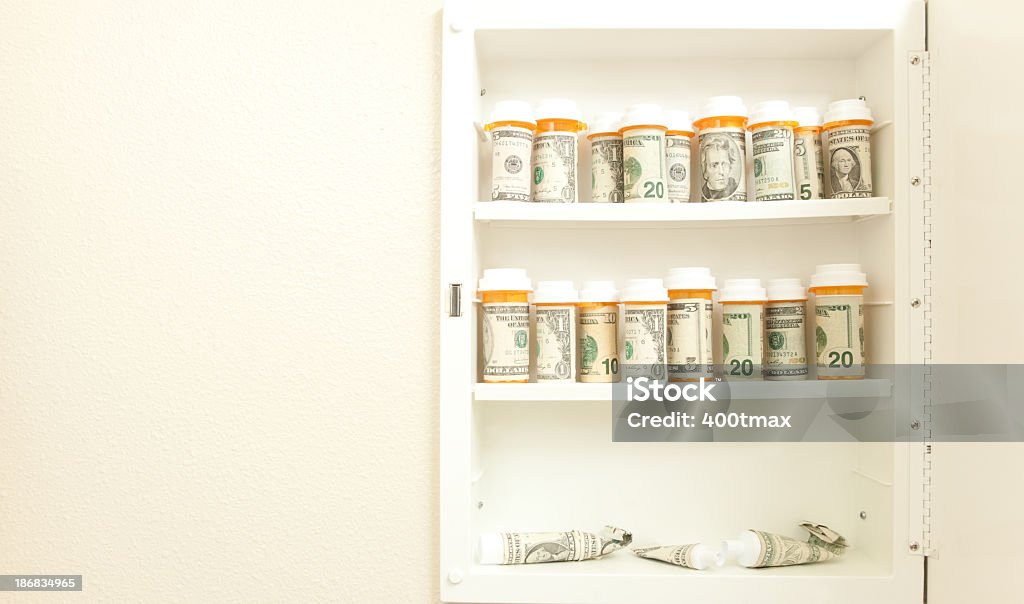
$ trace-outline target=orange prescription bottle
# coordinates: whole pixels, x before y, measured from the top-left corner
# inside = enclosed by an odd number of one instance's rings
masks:
[[[534,132],[536,126],[529,103],[519,100],[504,100],[497,102],[491,114],[491,121],[484,127],[490,134],[492,149],[492,170],[491,201],[531,201],[531,160]]]
[[[568,381],[575,382],[577,373],[577,309],[579,302],[579,297],[572,281],[540,281],[534,295],[536,330],[536,382]]]
[[[746,138],[747,110],[741,98],[736,96],[717,96],[710,98],[701,111],[701,117],[692,123],[698,132],[698,167],[700,171],[700,202],[726,200],[747,201],[746,174]]]
[[[618,382],[620,373],[618,347],[619,302],[620,296],[613,281],[588,281],[583,283],[580,294],[579,323],[580,381],[586,383],[605,383]]]
[[[765,310],[765,329],[766,337],[764,376],[766,380],[806,380],[808,369],[805,338],[805,328],[807,293],[799,278],[768,279],[767,290],[768,301]]]
[[[668,129],[666,133],[666,163],[667,179],[666,193],[669,201],[673,203],[685,203],[690,201],[691,146],[694,133],[688,112],[676,110],[666,112],[667,117]]]
[[[852,198],[869,197],[873,196],[871,168],[870,129],[873,123],[871,111],[862,99],[847,99],[830,103],[824,117],[823,138],[826,161],[826,178],[831,198]]]
[[[795,107],[793,113],[798,125],[794,131],[794,157],[797,197],[802,200],[819,199],[824,198],[824,167],[822,162],[821,119],[816,108],[812,107]]]
[[[623,137],[619,131],[623,114],[619,112],[607,112],[598,116],[593,122],[588,137],[591,147],[592,201],[597,202],[620,203],[624,201],[623,188]]]
[[[817,266],[811,280],[810,291],[815,294],[815,339],[818,379],[862,379],[865,375],[865,338],[863,308],[863,291],[869,284],[859,264],[828,264]]]
[[[622,297],[624,305],[623,324],[625,356],[622,368],[624,375],[628,377],[646,377],[663,381],[666,377],[667,352],[666,347],[666,331],[668,292],[661,279],[654,278],[628,279],[623,290]]]
[[[532,289],[532,283],[524,269],[514,268],[485,269],[478,287],[482,303],[482,329],[483,381],[491,383],[529,382],[529,294]]]
[[[722,305],[723,363],[723,373],[728,380],[762,379],[763,351],[764,310],[767,297],[766,292],[759,279],[743,278],[739,279],[726,279],[719,300]]]
[[[667,353],[669,379],[674,382],[697,381],[702,377],[709,379],[714,377],[714,366],[712,340],[713,294],[718,288],[709,268],[701,267],[672,268],[666,280],[669,298],[667,314]]]
[[[537,124],[533,143],[532,166],[532,198],[536,202],[575,203],[579,202],[579,189],[577,175],[578,149],[578,133],[586,129],[586,124],[582,122],[575,102],[568,99],[557,98],[542,100],[536,108]]]
[[[665,114],[658,104],[642,103],[631,105],[626,111],[620,131],[623,137],[623,188],[626,202],[663,202],[667,200],[666,189],[666,159],[665,155],[666,135]]]
[[[751,143],[754,166],[754,183],[755,201],[790,200],[795,199],[794,152],[794,129],[797,125],[788,102],[776,100],[762,102],[754,105],[750,118]]]

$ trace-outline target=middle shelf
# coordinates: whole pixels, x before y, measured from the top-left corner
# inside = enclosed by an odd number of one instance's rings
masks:
[[[889,379],[864,379],[860,380],[753,381],[734,381],[728,382],[732,400],[767,399],[812,399],[835,398],[886,397],[891,395],[892,383]],[[600,383],[475,383],[474,396],[476,401],[612,401],[614,384]]]

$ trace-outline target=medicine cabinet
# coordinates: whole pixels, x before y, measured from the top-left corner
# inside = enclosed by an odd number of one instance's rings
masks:
[[[592,384],[481,385],[479,381],[477,281],[485,267],[522,267],[535,281],[662,277],[675,266],[710,266],[719,282],[732,277],[810,277],[816,264],[858,262],[868,274],[866,329],[870,363],[920,363],[927,360],[928,82],[924,5],[922,1],[690,3],[656,1],[564,3],[449,0],[443,13],[440,422],[440,583],[443,602],[825,602],[922,602],[928,536],[926,443],[612,443],[610,388]],[[490,150],[480,130],[496,100],[565,97],[575,100],[586,117],[645,101],[696,112],[707,96],[741,95],[747,104],[777,98],[824,109],[830,100],[863,96],[873,111],[872,158],[876,197],[867,199],[697,204],[546,204],[489,202]],[[586,562],[504,566],[479,566],[473,557],[476,537],[485,531],[597,529],[608,523],[632,531],[636,545],[716,542],[751,527],[800,537],[799,522],[806,520],[828,524],[848,538],[851,550],[840,561],[773,569],[723,568],[699,572],[637,558],[628,551]],[[817,381],[785,386],[794,399],[816,396]],[[581,137],[579,174],[589,173],[589,145]],[[895,394],[922,404],[915,385]],[[589,177],[583,177],[580,200],[589,198]],[[869,381],[862,386],[869,393],[886,387]]]

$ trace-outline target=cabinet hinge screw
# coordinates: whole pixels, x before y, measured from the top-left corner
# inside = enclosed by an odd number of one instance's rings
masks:
[[[914,298],[911,302],[911,307],[916,309],[920,307],[922,302],[919,298]]]
[[[485,88],[480,90],[480,96],[485,96],[487,92],[487,91]]]
[[[859,514],[860,519],[865,520],[867,517],[867,512],[865,511],[861,511]]]
[[[918,542],[910,542],[909,547],[910,551],[915,552],[919,550],[920,546]]]
[[[910,427],[914,430],[918,430],[920,427],[920,422],[917,420],[913,420],[910,425]]]
[[[913,186],[919,186],[921,182],[921,178],[914,176],[911,180],[912,187]]]
[[[915,55],[914,57],[913,55],[910,61],[912,65],[918,65],[921,61],[921,60],[920,56]]]

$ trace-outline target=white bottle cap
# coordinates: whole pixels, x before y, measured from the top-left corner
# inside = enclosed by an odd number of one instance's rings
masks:
[[[509,121],[514,121],[534,123],[534,117],[530,106],[528,102],[520,100],[503,100],[496,103],[491,113],[490,123]]]
[[[626,127],[638,125],[659,125],[663,126],[667,123],[665,113],[660,105],[651,103],[640,103],[629,106],[622,121],[622,127]]]
[[[478,291],[532,291],[532,283],[525,269],[515,268],[495,268],[493,269],[485,269],[483,277],[479,281]]]
[[[747,530],[740,534],[738,539],[728,540],[722,541],[722,552],[723,558],[730,557],[734,559],[741,565],[745,567],[749,567],[754,564],[760,553],[761,544],[758,536],[751,531]]]
[[[563,98],[550,98],[541,100],[535,111],[538,120],[543,119],[563,119],[581,121],[580,113],[575,102],[569,99]]]
[[[603,133],[617,133],[622,125],[623,112],[604,112],[595,117],[589,129],[591,135]]]
[[[872,114],[865,101],[861,99],[843,99],[845,100],[834,101],[829,104],[824,116],[824,121],[826,125],[833,122],[849,120],[872,120]]]
[[[622,295],[623,301],[650,302],[667,302],[668,298],[667,289],[664,287],[663,280],[658,278],[627,279]]]
[[[757,103],[753,107],[749,118],[750,127],[769,122],[786,122],[795,121],[793,114],[788,102],[783,100],[774,100]]]
[[[816,266],[815,272],[811,279],[810,288],[821,287],[848,286],[868,286],[866,274],[862,272],[860,264],[828,264]]]
[[[619,291],[616,289],[614,281],[599,280],[601,281],[587,281],[583,283],[580,293],[580,300],[583,302],[612,302],[617,303],[620,299]]]
[[[742,98],[737,96],[713,96],[704,105],[698,117],[701,119],[708,117],[731,116],[747,117],[747,109],[743,102]]]
[[[820,126],[822,125],[821,118],[816,107],[806,106],[800,106],[793,109],[794,117],[800,127]]]
[[[766,290],[761,286],[761,279],[751,278],[741,278],[739,279],[726,279],[723,288],[720,293],[719,301],[724,302],[728,301],[733,302],[749,301],[754,302],[767,300]]]
[[[714,550],[703,543],[699,543],[693,547],[693,561],[695,570],[703,570],[712,566],[720,567],[724,564],[725,558],[725,553],[721,550]]]
[[[666,120],[668,128],[671,131],[693,132],[694,131],[689,113],[687,111],[679,110],[670,110],[666,112]]]
[[[484,565],[500,564],[504,561],[503,550],[503,540],[499,533],[482,533],[479,537],[477,553],[477,557],[478,563]]]
[[[668,289],[695,290],[717,290],[716,281],[712,275],[710,268],[704,267],[683,267],[670,269],[669,274],[666,280],[666,285]]]
[[[800,278],[780,278],[768,280],[766,287],[768,300],[807,300],[807,295],[806,290],[802,284]]]
[[[559,280],[557,281],[539,281],[537,288],[534,292],[533,297],[533,303],[579,303],[579,295],[572,281],[567,281]]]

